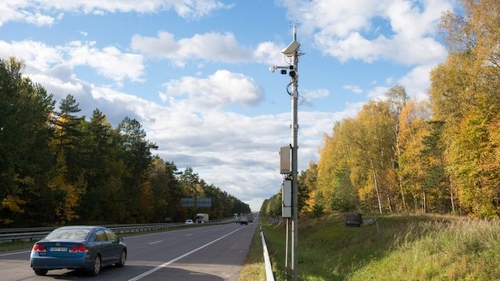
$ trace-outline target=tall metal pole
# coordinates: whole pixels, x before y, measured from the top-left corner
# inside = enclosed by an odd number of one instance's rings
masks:
[[[298,72],[298,67],[299,57],[305,53],[299,51],[300,44],[296,40],[296,24],[293,27],[293,41],[287,48],[282,51],[283,54],[292,59],[291,64],[284,66],[273,65],[269,69],[272,73],[277,69],[281,69],[281,73],[286,74],[288,70],[292,81],[287,86],[287,91],[291,98],[291,113],[292,123],[290,126],[292,132],[291,153],[291,160],[288,156],[282,160],[290,159],[291,165],[291,169],[285,169],[281,168],[281,173],[287,175],[287,179],[284,183],[285,188],[287,182],[291,182],[291,188],[283,189],[283,199],[291,198],[290,207],[283,205],[283,217],[286,217],[287,226],[286,233],[286,255],[285,264],[287,268],[287,275],[291,273],[292,280],[296,281],[298,277],[297,267],[298,263],[298,195],[298,131],[299,127],[298,122],[298,81],[299,77]],[[291,238],[291,262],[290,271],[288,271],[288,253],[289,231]],[[288,193],[291,197],[287,197]]]
[[[290,218],[286,218],[286,230],[285,247],[285,268],[288,269],[289,267],[289,244],[290,238],[289,240],[290,224]],[[287,273],[288,275],[288,272]]]
[[[292,169],[292,225],[291,229],[292,233],[292,280],[296,281],[298,276],[297,268],[298,262],[298,255],[297,251],[298,247],[298,177],[298,120],[298,64],[299,52],[297,49],[293,55],[293,70],[296,73],[292,77],[291,105],[292,119],[292,160],[291,158]],[[296,41],[296,27],[294,24],[293,29],[293,41]]]

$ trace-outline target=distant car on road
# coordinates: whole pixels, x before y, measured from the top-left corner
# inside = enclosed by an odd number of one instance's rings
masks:
[[[102,267],[113,265],[120,267],[124,267],[127,257],[127,247],[122,238],[118,236],[111,230],[105,227],[99,226],[65,226],[54,230],[41,240],[35,243],[31,251],[30,258],[30,265],[36,274],[42,276],[47,274],[48,270],[65,269],[70,269],[86,271],[92,275],[98,275]]]
[[[185,222],[185,224],[194,224],[193,220],[191,219],[187,219]]]
[[[247,216],[244,215],[240,217],[240,225],[244,225],[242,224],[248,225],[248,220]]]

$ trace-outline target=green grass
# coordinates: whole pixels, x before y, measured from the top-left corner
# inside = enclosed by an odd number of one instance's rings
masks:
[[[26,249],[30,250],[33,245],[36,242],[3,242],[5,243],[0,243],[0,252],[5,251],[17,250],[22,249]]]
[[[266,280],[266,274],[264,265],[263,250],[260,234],[260,229],[258,226],[253,238],[244,266],[240,272],[239,281],[243,281]]]
[[[379,233],[375,224],[358,228],[345,227],[342,216],[338,214],[329,214],[319,218],[313,219],[305,217],[298,220],[298,279],[314,281],[326,280],[493,280],[500,275],[500,267],[497,266],[500,261],[500,221],[471,220],[462,218],[438,216],[390,216],[379,218]],[[262,224],[266,241],[275,273],[276,280],[288,280],[285,264],[285,224],[271,224],[263,219]],[[264,280],[258,278],[252,280]]]

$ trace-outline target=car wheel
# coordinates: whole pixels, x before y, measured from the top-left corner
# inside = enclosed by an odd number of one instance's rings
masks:
[[[101,259],[100,255],[97,255],[94,260],[92,270],[91,268],[90,274],[93,276],[95,276],[99,274],[101,269]]]
[[[123,250],[120,256],[120,260],[116,264],[117,267],[123,267],[125,264],[127,256],[127,252],[124,250]]]
[[[35,274],[41,276],[45,276],[47,274],[48,270],[44,269],[34,269]]]

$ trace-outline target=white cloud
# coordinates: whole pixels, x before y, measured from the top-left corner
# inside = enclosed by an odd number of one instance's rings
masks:
[[[15,41],[11,43],[0,40],[0,55],[2,58],[15,57],[16,59],[25,61],[29,71],[40,72],[49,69],[53,64],[62,62],[62,56],[58,50],[43,43],[29,40],[21,41]]]
[[[418,66],[414,68],[408,73],[398,81],[398,84],[404,85],[407,93],[410,97],[415,97],[419,100],[427,99],[428,97],[427,90],[430,84],[429,75],[430,72],[435,65],[424,65],[422,66]]]
[[[108,46],[101,49],[94,47],[94,43],[75,41],[67,45],[65,49],[71,63],[75,65],[87,65],[95,70],[104,77],[109,78],[120,84],[123,80],[128,79],[132,81],[142,81],[141,77],[144,73],[143,56],[138,54],[124,53],[113,46]]]
[[[329,90],[325,89],[315,89],[317,90],[307,91],[306,95],[308,99],[320,99],[328,97],[330,95]]]
[[[168,110],[162,106],[134,95],[122,92],[106,86],[101,86],[89,85],[89,92],[92,99],[92,103],[104,113],[115,125],[126,117],[135,118],[147,129],[151,128],[151,124],[161,121],[166,122],[170,121],[164,116],[168,116]]]
[[[289,0],[283,0],[284,5],[290,9],[290,18],[296,18],[302,25],[300,30],[305,32],[305,37],[312,36],[317,48],[343,62],[352,59],[368,62],[383,59],[391,60],[405,64],[414,64],[427,63],[431,61],[442,60],[446,57],[446,52],[443,46],[432,37],[436,34],[436,26],[443,11],[452,9],[451,0],[430,0],[416,1],[400,0],[380,1],[364,0],[338,1],[322,0],[297,2]],[[384,22],[391,31],[387,36],[378,34]]]
[[[61,12],[103,15],[107,13],[127,12],[150,13],[173,10],[181,17],[187,19],[194,19],[204,17],[215,11],[222,9],[230,9],[234,5],[228,5],[216,0],[151,0],[149,1],[137,0],[52,0],[48,1],[44,0],[5,0],[0,3],[0,27],[7,22],[14,21],[26,22],[38,26],[52,26],[56,20],[60,20],[62,16]]]
[[[56,99],[58,100],[63,98],[69,93],[76,97],[80,101],[86,94],[84,88],[84,84],[76,80],[71,77],[63,77],[66,75],[62,75],[61,77],[50,75],[50,72],[42,74],[34,74],[30,76],[33,80],[40,84],[50,93],[57,93]],[[63,69],[69,72],[72,69],[63,67],[58,67],[60,71]]]
[[[445,47],[432,38],[408,38],[403,35],[396,35],[392,38],[387,38],[382,35],[373,40],[368,39],[357,32],[353,32],[343,39],[334,39],[334,37],[316,36],[316,42],[321,49],[326,53],[337,58],[343,62],[350,60],[350,59],[361,60],[369,63],[379,59],[391,60],[405,64],[416,64],[434,62],[437,60],[443,60],[447,55]]]
[[[277,63],[278,62],[283,62],[283,56],[280,51],[281,50],[282,50],[284,46],[281,46],[277,45],[273,42],[263,42],[258,45],[258,46],[253,53],[253,58],[249,58],[252,59],[254,63],[255,62],[259,62],[266,63],[272,65]]]
[[[183,108],[187,107],[192,109],[203,110],[201,111],[219,109],[231,104],[238,104],[247,107],[252,107],[260,103],[264,97],[264,90],[250,78],[242,74],[230,72],[226,70],[219,70],[205,79],[201,79],[196,77],[184,77],[178,80],[173,80],[166,83],[166,89],[165,93],[159,94],[163,101],[169,101],[172,106],[177,102],[177,97],[187,97],[187,101],[182,98],[181,101]]]
[[[55,21],[54,17],[49,16],[41,14],[37,12],[33,14],[29,13],[25,15],[27,16],[23,19],[27,22],[31,24],[33,24],[37,26],[52,26]]]
[[[343,90],[344,89],[354,92],[352,93],[361,94],[363,92],[362,88],[357,85],[347,85],[343,86]]]
[[[384,4],[380,1],[362,0],[340,1],[321,0],[313,1],[303,1],[283,0],[284,5],[289,8],[289,18],[296,19],[301,25],[301,31],[308,33],[312,33],[319,32],[322,36],[326,37],[330,35],[334,35],[340,37],[345,37],[354,31],[361,30],[366,30],[370,28],[370,21],[373,15],[378,13],[382,10]]]
[[[429,35],[435,35],[437,28],[437,24],[443,12],[452,9],[451,1],[444,0],[406,1],[399,0],[397,1],[392,1],[391,3],[384,12],[384,16],[390,20],[391,26],[395,33],[408,38],[418,39],[423,38]]]
[[[330,94],[329,90],[325,89],[317,89],[315,90],[309,90],[303,91],[306,93],[304,94],[300,94],[299,97],[299,101],[300,105],[305,105],[311,107],[313,107],[314,102],[313,101],[313,100],[318,99],[323,99],[327,98]]]
[[[214,61],[226,63],[252,63],[259,62],[271,64],[282,61],[283,55],[279,52],[283,47],[271,42],[261,42],[254,51],[247,47],[240,45],[235,37],[232,33],[226,33],[222,34],[213,32],[202,34],[195,34],[191,37],[182,38],[177,41],[172,33],[164,31],[159,31],[156,37],[150,37],[138,35],[134,35],[131,40],[131,48],[135,51],[140,52],[150,57],[157,58],[162,58],[171,60],[177,65],[182,66],[189,61],[196,61],[200,59],[207,61]]]
[[[385,100],[387,91],[391,88],[390,87],[382,86],[377,86],[369,91],[368,96],[370,99],[371,100]]]
[[[155,57],[176,58],[175,54],[180,48],[179,44],[175,40],[173,34],[163,31],[158,31],[158,37],[147,37],[139,35],[134,35],[131,40],[131,47],[133,50],[141,52],[149,56]]]
[[[77,66],[87,66],[97,71],[97,73],[114,81],[117,85],[121,85],[125,79],[138,82],[142,81],[144,73],[144,67],[142,55],[130,53],[124,53],[115,47],[109,46],[100,49],[95,46],[96,42],[86,42],[74,41],[62,46],[50,46],[43,43],[28,40],[24,41],[16,41],[9,43],[0,40],[0,56],[5,58],[13,56],[17,59],[25,61],[28,73],[40,73],[61,65],[66,65],[70,70]],[[68,75],[67,73],[58,73],[62,75]]]
[[[55,19],[54,17],[42,14],[35,9],[35,11],[32,11],[34,5],[27,0],[23,1],[15,0],[5,0],[0,2],[0,27],[4,25],[5,23],[13,21],[18,22],[26,22],[32,24],[36,26],[43,26],[45,25],[50,26],[54,23]]]

